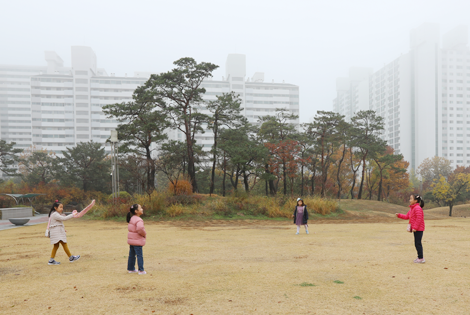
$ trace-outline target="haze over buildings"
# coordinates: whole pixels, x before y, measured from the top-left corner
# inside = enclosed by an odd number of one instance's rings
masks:
[[[132,94],[136,87],[145,83],[150,76],[150,72],[135,72],[133,77],[128,76],[118,77],[99,67],[96,54],[90,47],[80,46],[71,46],[71,67],[65,66],[63,60],[56,52],[45,51],[46,66],[12,65],[0,65],[0,138],[9,142],[16,142],[16,147],[24,149],[33,146],[37,149],[45,149],[59,154],[68,147],[72,147],[81,142],[93,141],[104,144],[110,136],[110,130],[117,128],[117,120],[107,118],[102,111],[103,105],[132,101]],[[273,115],[276,108],[284,108],[297,115],[299,111],[299,87],[293,84],[264,82],[264,73],[258,72],[251,77],[246,76],[246,56],[241,54],[232,54],[227,57],[224,77],[220,80],[208,79],[201,85],[207,90],[203,100],[215,100],[217,95],[234,91],[242,100],[243,114],[254,124],[260,116]],[[207,149],[212,146],[212,136],[210,132],[196,136],[197,141]],[[175,130],[168,130],[169,139],[183,140],[182,134]],[[204,104],[198,110],[205,113]]]
[[[449,159],[454,167],[458,165],[470,166],[470,50],[468,46],[468,27],[459,25],[442,36],[442,44],[439,24],[424,24],[410,32],[410,51],[398,57],[374,72],[367,68],[351,68],[349,78],[338,78],[337,83],[337,96],[333,102],[334,111],[343,114],[348,119],[358,111],[372,109],[385,119],[383,138],[396,152],[404,155],[405,160],[409,161],[411,169],[416,169],[425,158],[440,156]]]

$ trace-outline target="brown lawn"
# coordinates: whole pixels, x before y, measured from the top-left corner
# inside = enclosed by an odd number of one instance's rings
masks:
[[[247,221],[163,223],[146,222],[148,237],[144,252],[146,275],[126,274],[128,247],[126,243],[127,223],[80,220],[66,222],[69,246],[73,254],[79,254],[83,256],[77,263],[69,264],[61,247],[56,258],[63,263],[58,266],[47,266],[51,246],[44,236],[45,224],[0,231],[0,313],[7,314],[290,314],[467,314],[470,303],[470,218],[453,218],[437,220],[428,220],[424,237],[424,249],[426,264],[420,265],[412,263],[416,256],[412,235],[406,232],[406,222],[398,219],[381,223],[354,223],[310,224],[310,235],[295,235],[295,226],[285,221]]]

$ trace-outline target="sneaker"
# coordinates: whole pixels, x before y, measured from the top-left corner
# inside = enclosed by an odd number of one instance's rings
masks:
[[[70,256],[69,258],[69,262],[71,262],[71,263],[76,261],[80,259],[81,256],[79,255],[75,256]]]
[[[131,271],[132,270],[128,270],[128,273],[136,273],[139,271],[135,270]]]
[[[418,258],[414,260],[414,263],[425,263],[425,259],[424,258],[420,259]]]
[[[306,230],[306,234],[309,234],[309,232],[310,231]]]
[[[138,271],[138,274],[141,275],[145,275],[146,273],[146,271]]]
[[[48,262],[48,265],[58,265],[61,263],[59,262],[58,262],[51,258]]]
[[[296,232],[296,235],[299,235],[299,232]]]

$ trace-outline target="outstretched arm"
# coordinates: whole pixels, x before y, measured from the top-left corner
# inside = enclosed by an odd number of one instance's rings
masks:
[[[406,215],[398,213],[395,214],[398,218],[406,220],[410,218],[410,215],[411,209]]]
[[[74,209],[73,214],[74,218],[79,218],[86,214],[87,211],[91,209],[94,205],[95,204],[95,200],[93,200],[90,204],[79,213],[75,210]]]
[[[65,221],[73,218],[73,214],[67,215],[67,216],[59,214],[58,212],[54,212],[53,214],[52,212],[51,218],[55,219],[53,220],[61,221]]]

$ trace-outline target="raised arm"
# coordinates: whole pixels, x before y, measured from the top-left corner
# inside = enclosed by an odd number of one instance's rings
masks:
[[[51,216],[54,220],[61,221],[65,221],[73,218],[73,214],[72,214],[65,216],[61,215],[57,212],[54,212]]]
[[[74,210],[74,216],[75,218],[79,218],[86,214],[88,210],[89,210],[94,206],[95,202],[95,200],[91,200],[93,201],[85,208],[80,212],[78,214],[76,210]]]

